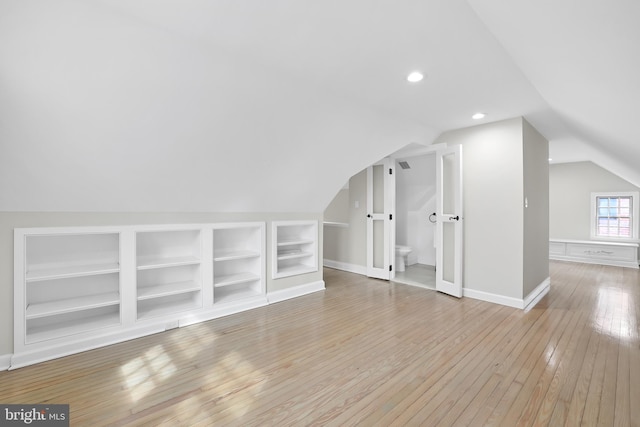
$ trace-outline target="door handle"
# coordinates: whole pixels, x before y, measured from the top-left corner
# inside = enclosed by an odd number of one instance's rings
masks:
[[[454,216],[456,217],[449,217],[449,220],[452,220],[459,221],[459,216]]]

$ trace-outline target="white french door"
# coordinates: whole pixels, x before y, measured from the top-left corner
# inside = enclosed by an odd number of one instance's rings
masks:
[[[380,162],[367,168],[367,276],[386,280],[390,280],[393,276],[392,271],[392,265],[394,261],[394,249],[393,245],[395,232],[395,228],[392,224],[395,204],[395,164],[389,157]]]
[[[436,255],[436,290],[460,298],[462,294],[463,248],[463,197],[462,168],[462,145],[448,147],[436,150],[436,178],[437,192],[436,209],[437,219],[436,232],[437,236]]]

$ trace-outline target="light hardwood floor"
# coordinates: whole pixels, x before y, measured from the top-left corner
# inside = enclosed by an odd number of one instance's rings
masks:
[[[549,294],[528,312],[465,298],[458,300],[432,291],[370,279],[334,270],[325,269],[326,291],[232,316],[0,374],[0,403],[70,403],[72,425],[240,425],[244,426],[323,425],[505,425],[580,425],[623,426],[640,424],[640,349],[638,314],[640,307],[640,275],[635,269],[552,262],[551,267],[552,288]]]

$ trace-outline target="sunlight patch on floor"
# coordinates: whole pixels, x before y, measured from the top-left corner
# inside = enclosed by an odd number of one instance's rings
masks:
[[[597,306],[593,316],[593,322],[600,333],[605,334],[613,338],[630,341],[632,332],[636,326],[634,313],[627,310],[630,306],[632,299],[628,292],[616,287],[603,287],[598,289]]]
[[[168,379],[176,372],[176,368],[165,351],[163,345],[158,345],[151,348],[143,355],[132,360],[121,367],[121,375],[125,378],[126,389],[130,391],[131,398],[135,403],[152,391],[158,383],[163,382]]]

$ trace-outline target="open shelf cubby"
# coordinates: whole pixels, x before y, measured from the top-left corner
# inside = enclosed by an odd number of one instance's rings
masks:
[[[232,301],[265,294],[264,253],[265,228],[263,223],[237,223],[233,224],[217,224],[213,230],[213,282],[214,286],[213,299],[214,304]]]
[[[24,236],[23,314],[25,329],[24,342],[29,343],[43,341],[75,334],[97,327],[120,325],[120,242],[119,233],[52,233],[50,234],[36,234]]]
[[[147,319],[202,307],[201,234],[200,229],[186,229],[184,230],[165,230],[141,231],[136,233],[137,303],[137,320]]]
[[[272,274],[273,278],[278,278],[318,271],[318,225],[317,221],[278,221],[272,223],[272,243],[273,241],[272,254],[273,259],[272,266]]]

